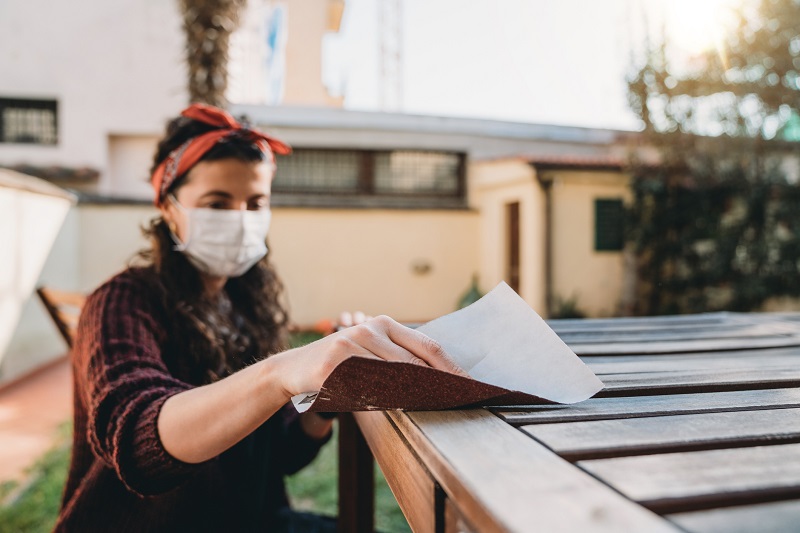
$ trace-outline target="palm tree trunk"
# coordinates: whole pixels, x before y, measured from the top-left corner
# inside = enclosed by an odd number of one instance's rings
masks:
[[[229,39],[234,30],[238,27],[241,15],[246,4],[246,0],[180,0],[183,19],[183,27],[186,38],[186,60],[188,72],[188,86],[190,101],[225,107],[227,103],[225,95],[227,87],[227,65],[229,57]]]

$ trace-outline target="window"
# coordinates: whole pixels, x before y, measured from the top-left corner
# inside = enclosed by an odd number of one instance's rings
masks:
[[[367,197],[388,199],[415,198],[460,200],[464,198],[464,180],[465,158],[463,153],[405,150],[385,151],[333,149],[296,149],[290,156],[278,156],[277,169],[273,190],[278,193],[291,193],[297,195],[332,195],[340,197]]]
[[[375,179],[374,188],[377,193],[389,194],[396,193],[442,195],[457,195],[460,187],[460,172],[461,158],[459,154],[430,152],[406,151],[396,151],[385,153],[379,153],[375,155]]]
[[[624,222],[624,206],[622,199],[595,199],[595,251],[622,251],[624,242],[623,226]]]
[[[58,137],[57,132],[57,102],[53,100],[23,99],[9,98],[0,98],[0,142],[9,143],[42,144],[53,145],[57,144]]]
[[[296,192],[312,192],[323,193],[359,191],[359,176],[362,164],[360,153],[356,151],[310,150],[302,150],[298,149],[288,156],[278,156],[276,176],[273,189],[277,191]]]

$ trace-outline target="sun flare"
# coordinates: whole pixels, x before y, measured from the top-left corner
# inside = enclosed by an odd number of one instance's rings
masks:
[[[734,17],[734,11],[742,0],[657,0],[654,2],[663,15],[667,36],[672,44],[682,52],[690,56],[716,49],[721,52],[720,47],[726,30],[730,28]]]

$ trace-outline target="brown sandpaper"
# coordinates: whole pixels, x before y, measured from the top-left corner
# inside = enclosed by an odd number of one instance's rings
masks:
[[[356,357],[350,357],[338,365],[325,381],[318,393],[307,395],[299,404],[311,404],[308,410],[312,412],[340,412],[382,410],[403,410],[416,411],[499,405],[548,404],[556,403],[537,396],[492,385],[432,368],[403,362],[394,362]]]

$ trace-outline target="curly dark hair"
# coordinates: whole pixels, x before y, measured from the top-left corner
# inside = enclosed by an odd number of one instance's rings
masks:
[[[174,250],[174,242],[165,220],[158,215],[142,231],[151,241],[151,248],[139,252],[137,258],[152,270],[167,313],[171,332],[165,349],[180,356],[171,357],[176,375],[192,383],[203,384],[218,380],[262,358],[285,349],[288,320],[287,306],[282,302],[283,286],[270,263],[268,254],[240,277],[229,278],[220,296],[212,299],[206,294],[200,273],[181,252]],[[175,149],[187,140],[217,128],[185,117],[179,117],[168,124],[166,134],[158,146],[150,173]],[[208,161],[233,158],[248,162],[263,161],[266,154],[244,137],[230,136],[206,153],[200,160]],[[187,181],[185,174],[176,179],[168,191],[173,193]]]

